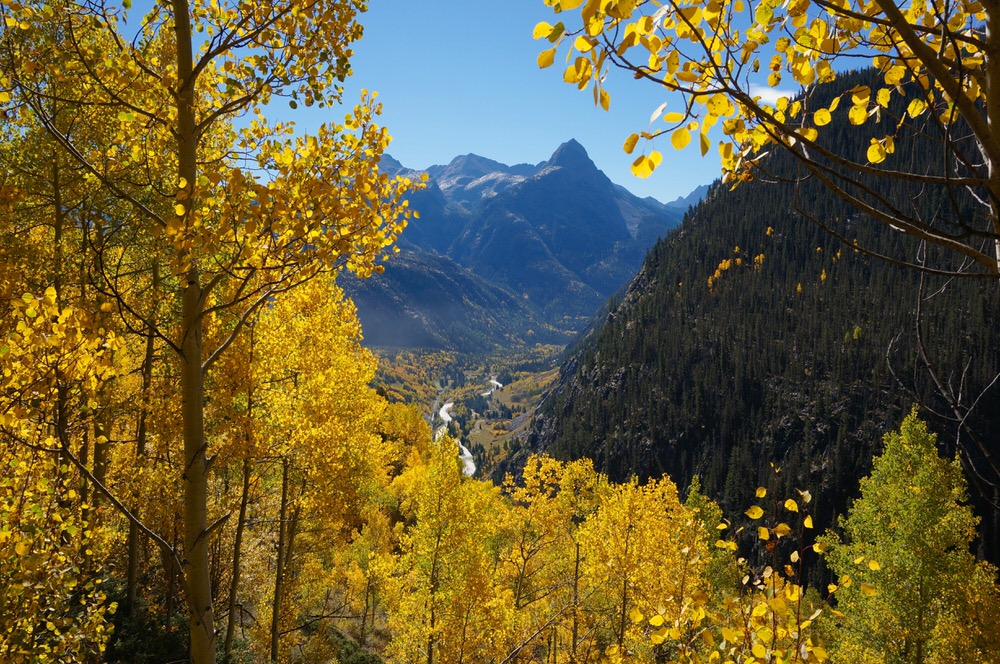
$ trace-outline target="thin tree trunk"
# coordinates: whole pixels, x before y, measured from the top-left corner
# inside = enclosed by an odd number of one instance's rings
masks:
[[[626,622],[628,598],[628,582],[627,577],[623,579],[622,592],[622,603],[618,633],[618,646],[621,647],[623,645],[626,626]]]
[[[1000,17],[997,5],[992,2],[988,4],[985,35],[987,43],[993,48],[985,50],[986,60],[984,64],[986,72],[985,80],[986,102],[986,120],[990,130],[990,137],[995,140],[1000,138],[1000,59],[997,49],[1000,44]],[[1000,273],[1000,163],[989,157],[988,149],[982,149],[988,164],[990,220],[993,226],[993,231],[997,236],[994,241],[994,253],[997,263],[997,272]]]
[[[289,464],[287,459],[282,459],[282,482],[281,499],[279,515],[279,536],[278,540],[275,571],[274,594],[272,602],[272,614],[270,630],[270,661],[276,663],[278,659],[280,628],[279,618],[283,585],[285,554],[287,531],[288,485],[288,472]]]
[[[366,642],[369,610],[372,615],[372,621],[374,621],[375,606],[374,589],[374,582],[369,569],[366,581],[364,599],[364,606],[359,638],[359,645],[363,648],[367,646]]]
[[[573,587],[572,619],[571,624],[572,626],[569,659],[570,664],[576,664],[576,651],[578,640],[578,618],[579,596],[578,592],[579,580],[580,556],[580,545],[578,541],[575,544],[575,559],[574,564]]]
[[[238,597],[242,559],[241,552],[242,541],[246,522],[246,517],[250,491],[252,464],[248,455],[244,458],[243,469],[243,483],[238,520],[236,526],[233,548],[233,568],[228,604],[228,611],[227,626],[224,647],[224,657],[227,662],[231,654],[236,624],[236,612],[238,604]]]
[[[253,382],[251,377],[247,397],[247,421],[245,433],[246,448],[243,464],[243,480],[238,519],[236,524],[233,548],[232,577],[228,602],[228,608],[227,625],[223,652],[225,661],[229,661],[231,655],[236,623],[236,611],[238,604],[238,598],[242,561],[241,550],[250,492],[252,464],[251,458],[253,441],[251,432],[253,424],[254,400]],[[249,367],[253,367],[254,359],[254,328],[250,327],[250,354],[248,360]]]
[[[145,351],[141,371],[141,387],[138,419],[136,429],[136,440],[135,457],[140,465],[145,456],[148,433],[147,420],[150,407],[152,376],[155,357],[155,345],[154,324],[151,320],[146,331]],[[127,616],[133,611],[138,592],[138,581],[140,532],[137,524],[130,520],[128,538],[127,589],[125,611]],[[154,261],[152,277],[152,290],[154,299],[158,296],[159,280],[158,265]],[[136,516],[140,516],[140,507],[137,503],[133,509]]]

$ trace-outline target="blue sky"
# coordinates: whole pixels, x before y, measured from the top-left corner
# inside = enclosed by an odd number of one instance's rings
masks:
[[[695,147],[676,154],[662,138],[663,165],[647,180],[636,179],[628,170],[632,159],[620,149],[629,133],[647,128],[650,115],[667,98],[651,84],[636,82],[622,72],[613,72],[608,88],[612,95],[611,112],[595,109],[590,91],[581,92],[562,81],[563,50],[552,68],[540,71],[535,60],[544,43],[532,40],[531,31],[540,20],[556,21],[542,0],[371,0],[369,11],[360,18],[365,28],[365,38],[355,46],[354,77],[348,84],[344,104],[353,104],[362,87],[378,91],[385,110],[382,119],[394,138],[388,152],[410,168],[421,168],[449,161],[459,154],[474,153],[509,164],[544,161],[561,142],[574,138],[584,145],[594,162],[614,180],[637,194],[670,201],[718,177],[718,159],[713,150],[703,159]],[[305,130],[323,118],[296,114],[295,118]],[[332,119],[340,119],[344,110],[336,108]]]

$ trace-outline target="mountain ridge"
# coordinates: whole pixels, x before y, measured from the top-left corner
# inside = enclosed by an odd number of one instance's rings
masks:
[[[412,305],[403,303],[416,266],[430,268],[431,261],[414,258],[426,252],[451,262],[434,264],[464,271],[462,279],[481,295],[492,288],[491,302],[511,302],[514,297],[521,305],[507,312],[506,321],[522,321],[501,334],[496,326],[481,330],[479,346],[510,343],[513,338],[532,344],[542,338],[555,343],[566,343],[608,298],[627,283],[651,245],[679,222],[682,212],[652,199],[641,199],[613,182],[593,163],[582,144],[572,139],[558,146],[547,161],[510,166],[475,154],[459,155],[444,165],[433,165],[422,171],[410,169],[392,157],[383,157],[383,169],[391,175],[427,176],[427,188],[411,196],[409,205],[421,214],[402,234],[398,245],[409,254],[405,266],[396,271],[390,259],[382,279],[390,279],[398,290],[395,311],[402,326],[388,336],[381,321],[391,317],[384,296],[376,296],[378,289],[345,279],[345,288],[354,299],[371,345],[406,345],[407,329],[414,340],[437,339],[437,345],[449,346],[444,333],[428,333],[428,324],[407,313],[430,299],[427,292],[415,293]],[[467,303],[443,308],[457,316],[478,316],[476,304],[463,295]],[[441,288],[436,295],[442,302],[459,297]],[[453,328],[458,322],[449,319],[442,324]],[[402,272],[409,271],[411,279],[402,278]]]

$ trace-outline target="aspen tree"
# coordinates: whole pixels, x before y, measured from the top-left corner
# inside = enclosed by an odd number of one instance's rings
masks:
[[[183,545],[179,552],[190,624],[191,658],[196,664],[214,661],[216,633],[209,546],[228,514],[211,514],[209,491],[214,442],[205,430],[206,375],[265,304],[322,271],[344,267],[364,277],[375,273],[409,215],[402,197],[412,183],[378,173],[378,162],[390,136],[374,121],[381,109],[372,92],[339,122],[322,125],[313,136],[295,136],[290,123],[269,122],[264,105],[279,102],[327,107],[340,103],[340,83],[350,72],[351,43],[361,37],[357,3],[340,0],[270,2],[177,0],[155,4],[143,18],[129,15],[129,2],[121,7],[100,2],[0,2],[0,106],[7,117],[27,118],[44,131],[115,204],[92,210],[89,223],[102,223],[107,231],[96,245],[99,284],[114,298],[113,307],[125,329],[152,330],[176,362],[181,437],[176,448],[183,488]],[[61,125],[47,101],[54,97],[66,106],[83,108],[110,125],[110,132],[81,141]],[[154,264],[163,272],[159,301],[150,301],[140,283],[150,283]],[[226,334],[206,339],[206,327],[211,317]]]

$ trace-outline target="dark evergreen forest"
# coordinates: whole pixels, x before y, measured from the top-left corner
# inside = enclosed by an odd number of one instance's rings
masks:
[[[701,204],[689,211],[681,227],[652,248],[639,275],[599,322],[568,350],[559,384],[541,405],[526,450],[544,450],[560,458],[593,457],[599,469],[616,479],[669,475],[682,487],[698,474],[706,492],[720,501],[726,513],[737,514],[750,504],[757,485],[771,486],[782,494],[809,488],[817,498],[817,528],[830,527],[856,493],[885,432],[895,428],[914,403],[919,405],[949,455],[976,433],[987,441],[1000,423],[1000,387],[991,386],[998,373],[997,284],[989,279],[931,276],[866,255],[856,247],[955,268],[953,257],[927,256],[914,240],[861,214],[818,183],[806,177],[789,153],[774,153],[763,165],[766,175],[733,189],[719,182]],[[902,181],[863,178],[860,184],[895,205],[941,223],[978,211],[963,192],[916,190]],[[997,513],[983,497],[996,498],[996,490],[970,470],[983,459],[974,450],[965,465],[984,533],[979,554],[998,560]],[[887,169],[902,160],[931,169],[940,157],[932,139],[900,137]],[[834,152],[865,152],[870,134],[843,122],[824,127],[823,139]],[[955,421],[931,378],[931,369],[973,409],[963,430]],[[871,71],[843,76],[843,90],[876,81]],[[891,107],[883,116],[884,128],[895,127]],[[841,240],[820,227],[836,226]],[[834,92],[812,102],[827,105]]]

